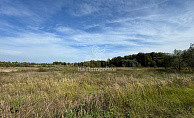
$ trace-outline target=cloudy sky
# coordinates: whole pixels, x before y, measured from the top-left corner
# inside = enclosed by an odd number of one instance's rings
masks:
[[[194,43],[194,0],[0,0],[0,61],[36,62],[51,62],[55,61],[76,62],[91,60],[103,60],[118,56],[123,56],[140,52],[173,52],[174,49],[187,49],[191,43]]]

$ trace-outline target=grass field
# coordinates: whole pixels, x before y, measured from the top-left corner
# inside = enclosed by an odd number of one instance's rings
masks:
[[[54,118],[61,118],[65,117],[69,118],[74,117],[82,117],[86,118],[93,117],[137,117],[147,117],[151,118],[160,117],[179,117],[190,118],[194,116],[194,73],[180,74],[165,70],[162,68],[119,68],[115,71],[93,72],[79,72],[77,67],[71,67],[57,66],[55,67],[30,67],[0,68],[0,117],[6,118],[17,117],[27,117],[39,118],[43,117]]]

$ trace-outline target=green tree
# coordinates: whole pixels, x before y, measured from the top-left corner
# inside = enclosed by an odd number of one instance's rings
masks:
[[[173,62],[172,62],[175,68],[179,71],[181,71],[183,66],[185,65],[183,55],[182,57],[183,51],[181,50],[176,50],[175,48],[174,53],[174,58]]]
[[[187,66],[188,67],[194,70],[194,47],[190,47],[188,50],[184,50],[182,56],[182,57],[184,60]]]

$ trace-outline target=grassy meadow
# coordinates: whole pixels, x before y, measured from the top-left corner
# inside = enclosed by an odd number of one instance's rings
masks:
[[[0,67],[0,117],[5,118],[12,118],[10,117],[23,118],[69,118],[80,117],[87,118],[94,117],[98,118],[137,117],[151,118],[162,117],[167,117],[190,118],[194,116],[194,73],[190,72],[186,73],[177,73],[172,71],[168,71],[163,68],[119,68],[115,71],[91,72],[78,71],[78,67],[53,66],[55,67]]]

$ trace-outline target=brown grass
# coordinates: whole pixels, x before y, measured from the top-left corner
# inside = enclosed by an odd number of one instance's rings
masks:
[[[193,84],[193,74],[186,74],[182,75],[157,71],[156,69],[142,68],[118,68],[116,72],[78,72],[77,68],[69,67],[58,67],[45,67],[43,72],[38,71],[39,68],[34,67],[14,68],[18,71],[0,72],[0,111],[1,117],[54,117],[80,117],[84,116],[87,117],[136,117],[170,117],[177,116],[188,117],[192,116],[193,110],[194,87]],[[0,68],[3,70],[8,68]]]

